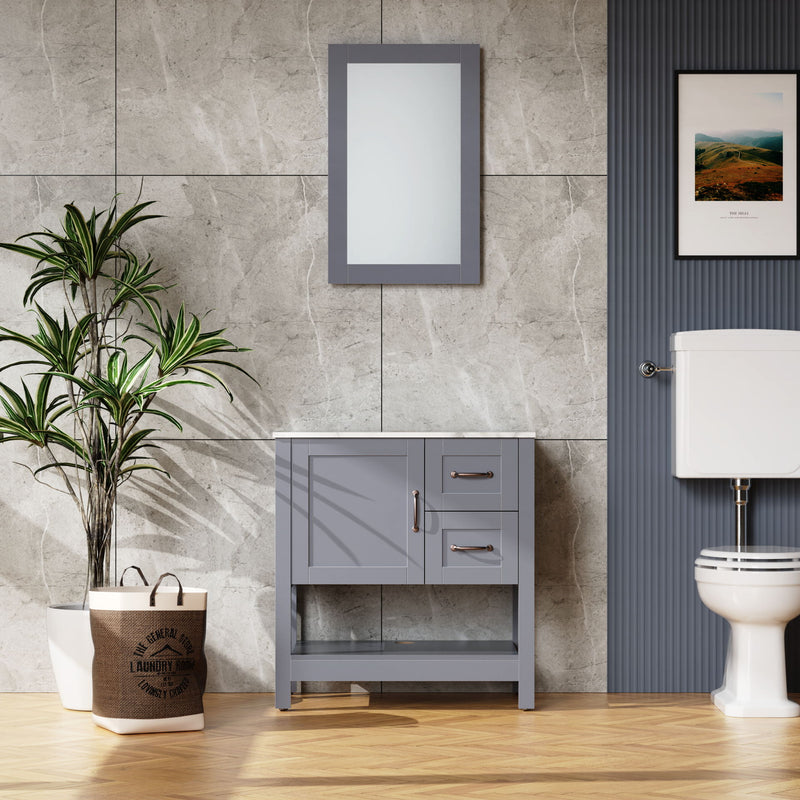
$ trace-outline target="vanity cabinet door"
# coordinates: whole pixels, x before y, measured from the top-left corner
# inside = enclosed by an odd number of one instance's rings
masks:
[[[379,584],[424,583],[424,441],[420,439],[308,439],[292,443],[292,583]]]

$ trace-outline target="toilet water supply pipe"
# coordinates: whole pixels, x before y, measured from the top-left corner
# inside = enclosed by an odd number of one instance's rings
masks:
[[[735,478],[731,480],[731,488],[734,492],[735,508],[736,549],[740,550],[747,546],[747,512],[748,492],[750,488],[750,480],[743,478]]]

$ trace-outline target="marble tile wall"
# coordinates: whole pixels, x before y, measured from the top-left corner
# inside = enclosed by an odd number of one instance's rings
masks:
[[[537,430],[537,685],[541,690],[601,691],[605,690],[605,472],[606,324],[605,3],[600,0],[260,0],[251,3],[187,0],[62,0],[58,3],[0,0],[3,104],[0,114],[0,241],[8,241],[40,225],[56,225],[64,202],[106,207],[116,191],[127,205],[141,192],[167,217],[138,227],[130,243],[153,254],[167,281],[178,285],[171,295],[252,350],[241,361],[261,385],[232,374],[233,404],[219,391],[175,391],[163,404],[184,420],[184,431],[164,430],[160,459],[173,481],[150,477],[128,485],[119,503],[115,557],[119,566],[137,562],[151,575],[169,568],[209,590],[209,689],[225,691],[270,690],[273,678],[273,430]],[[327,43],[328,42],[475,42],[482,46],[483,106],[483,284],[475,287],[334,287],[327,285]],[[0,551],[6,554],[0,566],[0,690],[52,690],[44,633],[44,605],[81,596],[84,564],[82,533],[67,498],[34,483],[19,462],[34,463],[23,448],[5,444],[0,462]],[[377,638],[379,629],[461,638],[463,589],[371,588],[309,590],[302,601],[306,631]],[[0,325],[25,326],[21,300],[30,264],[3,252]],[[510,594],[487,586],[468,595],[482,610],[476,636],[505,637]]]

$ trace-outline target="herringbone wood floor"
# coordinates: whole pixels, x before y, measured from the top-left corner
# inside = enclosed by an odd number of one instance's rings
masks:
[[[274,711],[271,695],[206,694],[206,731],[193,733],[119,736],[94,726],[87,713],[64,711],[53,694],[0,694],[0,797],[11,800],[156,800],[231,800],[241,798],[480,798],[669,798],[681,800],[736,798],[800,798],[800,719],[730,719],[715,711],[705,695],[646,695],[554,694],[537,696],[537,711],[519,712],[511,695],[304,695],[288,713]]]

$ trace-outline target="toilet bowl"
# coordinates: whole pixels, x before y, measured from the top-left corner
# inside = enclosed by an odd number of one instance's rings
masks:
[[[787,623],[800,613],[800,550],[766,546],[752,547],[739,549],[728,547],[714,547],[703,549],[695,562],[695,579],[700,598],[707,607],[727,620],[731,628],[722,686],[712,693],[713,702],[726,715],[740,717],[800,717],[800,706],[787,698],[786,685],[784,631]]]

